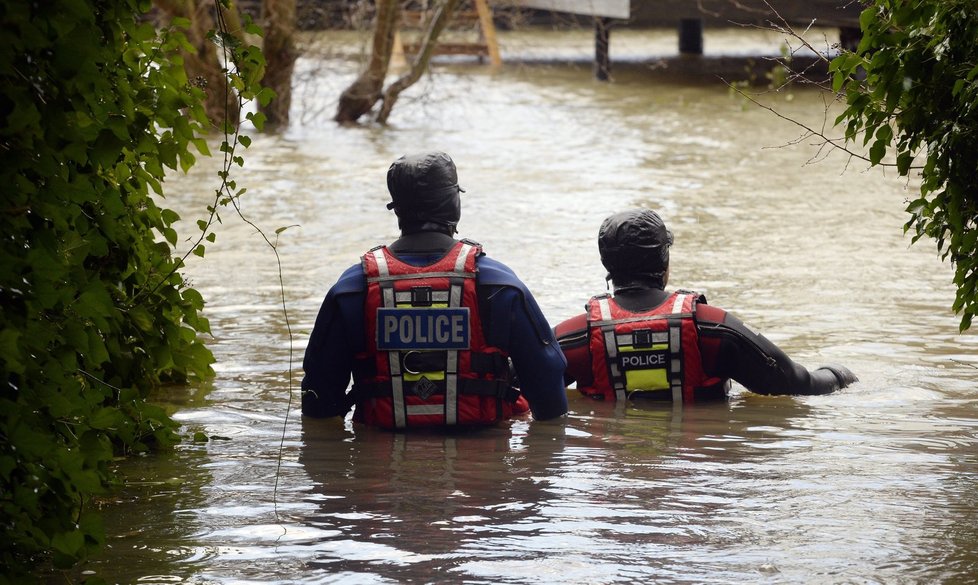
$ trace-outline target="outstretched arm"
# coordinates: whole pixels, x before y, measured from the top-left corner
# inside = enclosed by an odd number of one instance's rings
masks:
[[[789,394],[798,395],[811,395],[831,393],[856,381],[856,377],[847,367],[836,365],[824,366],[812,371],[795,362],[770,340],[754,332],[741,321],[723,310],[707,305],[698,305],[696,316],[704,367],[708,374],[719,377],[732,378],[752,392],[773,395]]]

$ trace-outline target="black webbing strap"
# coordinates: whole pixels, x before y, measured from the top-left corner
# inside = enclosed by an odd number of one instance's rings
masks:
[[[459,381],[461,394],[484,396],[498,398],[508,402],[514,402],[519,398],[520,392],[511,386],[507,380],[500,380],[464,379]]]
[[[477,374],[491,374],[495,376],[500,377],[507,375],[509,370],[509,363],[507,357],[500,353],[471,353],[471,367],[473,372]]]

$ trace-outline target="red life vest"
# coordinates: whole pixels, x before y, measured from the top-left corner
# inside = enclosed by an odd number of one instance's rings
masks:
[[[697,388],[716,385],[727,381],[705,375],[703,370],[694,315],[698,294],[677,291],[658,307],[646,312],[634,313],[623,308],[608,294],[593,297],[587,304],[587,317],[589,344],[592,359],[593,387],[579,389],[586,395],[607,400],[625,400],[635,393],[647,393],[652,397],[670,398],[675,404],[693,402]]]
[[[518,393],[509,383],[508,354],[487,344],[482,327],[476,290],[476,259],[481,253],[481,245],[463,239],[439,260],[427,266],[413,266],[398,259],[384,246],[373,249],[361,258],[367,284],[365,307],[366,351],[355,356],[353,395],[357,404],[355,420],[387,428],[488,424],[511,417]]]

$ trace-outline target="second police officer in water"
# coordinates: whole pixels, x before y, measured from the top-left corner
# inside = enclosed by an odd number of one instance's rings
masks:
[[[851,370],[841,365],[827,365],[811,371],[793,361],[779,347],[724,310],[707,304],[704,296],[688,290],[666,291],[669,275],[669,250],[674,238],[658,214],[646,208],[615,213],[601,224],[598,240],[599,255],[613,287],[613,294],[596,295],[587,302],[585,312],[561,323],[554,329],[568,362],[565,380],[568,384],[575,382],[580,393],[602,401],[647,398],[683,403],[726,398],[732,378],[752,392],[764,394],[826,394],[857,381]]]
[[[341,417],[354,407],[353,421],[386,428],[445,427],[493,424],[529,408],[536,420],[556,418],[567,412],[567,399],[562,378],[566,363],[548,324],[529,290],[507,266],[485,255],[479,243],[454,238],[461,213],[460,189],[454,162],[443,152],[427,152],[398,158],[388,169],[387,182],[401,236],[389,245],[374,248],[363,255],[360,263],[348,268],[329,291],[319,312],[304,358],[302,413],[310,417]],[[515,388],[510,363],[520,384]]]

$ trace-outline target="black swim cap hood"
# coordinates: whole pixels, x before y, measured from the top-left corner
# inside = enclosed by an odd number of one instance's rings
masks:
[[[598,245],[601,261],[608,272],[608,278],[614,280],[617,285],[644,279],[649,279],[661,282],[669,265],[669,248],[673,242],[673,237],[661,218],[656,212],[646,209],[636,209],[617,213],[605,219],[599,230]]]
[[[453,234],[460,219],[461,205],[459,194],[464,191],[459,187],[455,164],[449,156],[442,152],[427,152],[399,157],[390,167],[387,174],[387,183],[392,202],[387,205],[388,209],[393,209],[398,218],[399,227],[403,230],[408,229],[414,230],[435,227],[446,228]]]

